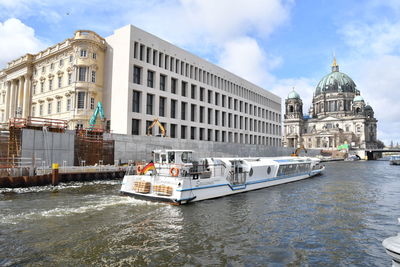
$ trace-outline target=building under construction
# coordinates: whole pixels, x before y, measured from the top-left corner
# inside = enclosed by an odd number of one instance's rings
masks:
[[[0,140],[0,168],[3,173],[8,170],[17,168],[18,169],[25,167],[49,167],[53,163],[69,166],[104,164],[114,164],[114,140],[105,140],[103,129],[78,129],[74,131],[67,130],[67,121],[63,120],[31,117],[28,118],[14,118],[10,120],[8,124],[1,125]]]

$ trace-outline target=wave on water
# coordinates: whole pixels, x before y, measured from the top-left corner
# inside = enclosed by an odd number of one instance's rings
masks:
[[[42,186],[38,186],[22,188],[0,188],[0,194],[15,193],[19,194],[22,193],[48,192],[63,190],[67,189],[80,188],[84,186],[101,185],[120,185],[122,181],[118,180],[100,180],[96,181],[78,182],[62,183],[58,184],[60,185],[54,186],[50,185]]]
[[[47,217],[61,217],[79,214],[83,214],[95,211],[100,211],[105,209],[109,207],[121,205],[131,205],[135,206],[142,205],[160,205],[160,203],[153,202],[142,200],[136,199],[131,197],[121,196],[108,196],[105,198],[89,201],[86,203],[81,203],[82,205],[75,207],[56,207],[48,210],[38,209],[33,210],[29,212],[22,213],[16,214],[9,214],[4,216],[0,216],[0,223],[9,224],[16,224],[23,221],[40,219]]]

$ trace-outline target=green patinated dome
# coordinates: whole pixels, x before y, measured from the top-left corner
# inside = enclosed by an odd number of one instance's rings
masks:
[[[356,85],[352,79],[346,74],[341,72],[339,72],[339,66],[337,65],[335,60],[333,67],[332,65],[332,72],[321,79],[316,88],[315,95],[318,95],[325,92],[327,93],[344,92],[350,92],[355,93],[357,92]]]
[[[300,99],[300,95],[293,89],[289,94],[287,98],[290,99]]]
[[[364,101],[363,97],[359,95],[358,95],[354,97],[353,102],[359,102]]]

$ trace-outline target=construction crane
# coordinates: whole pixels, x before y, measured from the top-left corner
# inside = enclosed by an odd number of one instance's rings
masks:
[[[304,150],[305,153],[307,153],[307,151],[304,146],[304,145],[299,146],[301,147],[296,148],[296,151],[295,149],[294,153],[291,154],[291,156],[296,157],[298,156],[301,150]]]
[[[97,117],[99,114],[101,119],[103,121],[105,121],[104,110],[101,102],[99,101],[97,104],[97,106],[92,116],[89,121],[89,129],[95,128],[94,127],[96,123]]]
[[[163,126],[159,121],[157,117],[156,119],[154,119],[153,123],[148,127],[147,131],[147,135],[151,135],[151,129],[157,124],[159,127],[161,131],[161,137],[165,137],[166,136],[166,132],[164,127]]]

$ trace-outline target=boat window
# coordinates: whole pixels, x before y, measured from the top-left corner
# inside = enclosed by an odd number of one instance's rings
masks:
[[[161,163],[166,163],[166,154],[161,154]]]
[[[157,163],[160,161],[160,154],[158,153],[154,153],[154,162]]]
[[[188,163],[192,161],[192,152],[183,152],[181,156],[181,159],[183,163]]]
[[[253,169],[251,167],[249,174],[250,178],[253,174]]]
[[[168,152],[168,159],[169,163],[175,163],[175,152]]]
[[[269,165],[267,169],[267,174],[269,175],[271,172],[271,167]]]

